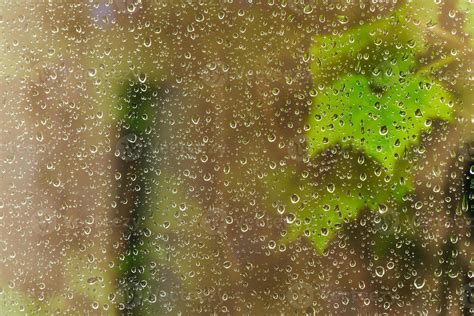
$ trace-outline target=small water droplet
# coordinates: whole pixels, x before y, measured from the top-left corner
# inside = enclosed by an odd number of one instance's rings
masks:
[[[291,202],[294,204],[298,203],[300,201],[300,197],[296,194],[292,194],[291,197]]]

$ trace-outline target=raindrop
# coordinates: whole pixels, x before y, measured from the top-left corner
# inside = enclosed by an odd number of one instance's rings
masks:
[[[291,202],[294,204],[298,203],[300,201],[300,197],[296,194],[292,194],[291,197]]]

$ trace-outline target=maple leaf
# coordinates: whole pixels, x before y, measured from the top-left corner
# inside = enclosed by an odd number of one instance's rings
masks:
[[[410,2],[387,17],[342,33],[316,37],[310,50],[313,57],[311,68],[316,93],[307,121],[309,128],[306,135],[309,156],[314,158],[328,149],[336,147],[368,158],[366,165],[358,165],[353,161],[338,160],[323,176],[324,184],[299,183],[290,187],[297,187],[295,194],[301,197],[298,207],[289,205],[287,209],[292,209],[296,219],[289,224],[287,236],[283,240],[291,241],[303,236],[309,238],[316,250],[322,253],[337,230],[354,218],[364,208],[375,210],[386,204],[397,205],[412,188],[409,161],[403,158],[411,146],[418,143],[423,132],[429,131],[433,120],[453,120],[453,96],[438,82],[430,77],[428,69],[444,65],[447,61],[437,61],[430,67],[422,67],[417,61],[418,55],[427,51],[424,30],[411,14],[415,11]],[[436,7],[430,6],[432,10],[427,10],[420,18],[428,25],[432,16],[436,16]]]
[[[363,152],[368,156],[374,159],[389,170],[393,172],[395,165],[409,147],[418,142],[422,132],[429,129],[433,119],[451,120],[453,112],[450,94],[438,83],[426,77],[415,75],[389,87],[385,93],[373,93],[366,76],[349,74],[336,82],[328,89],[314,98],[312,111],[309,117],[309,124],[311,128],[307,133],[310,154],[314,155],[329,147],[339,144],[345,147],[352,147]]]

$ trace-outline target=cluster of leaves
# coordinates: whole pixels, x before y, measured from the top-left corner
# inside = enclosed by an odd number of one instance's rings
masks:
[[[362,154],[369,163],[359,165],[339,159],[323,178],[333,186],[327,191],[325,185],[313,189],[304,206],[297,210],[298,225],[289,225],[288,240],[294,240],[303,234],[309,238],[318,251],[323,251],[336,230],[345,222],[356,217],[358,212],[363,208],[387,210],[384,203],[401,201],[403,195],[411,189],[410,166],[407,156],[410,147],[418,143],[423,132],[429,131],[433,120],[451,121],[453,117],[453,96],[438,82],[429,75],[432,70],[449,62],[449,60],[438,60],[427,66],[420,65],[419,56],[430,50],[424,32],[436,20],[437,6],[426,4],[424,15],[415,20],[412,7],[408,4],[399,8],[389,16],[368,24],[352,28],[342,33],[315,37],[310,51],[314,58],[310,69],[314,79],[313,104],[308,120],[309,129],[306,134],[309,155],[314,159],[329,149],[338,147],[350,152]]]

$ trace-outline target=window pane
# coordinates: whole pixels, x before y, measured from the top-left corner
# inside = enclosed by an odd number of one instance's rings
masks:
[[[366,0],[107,0],[65,1],[0,2],[1,95],[0,130],[0,310],[7,315],[90,315],[194,315],[379,314],[468,315],[473,313],[473,237],[474,161],[472,65],[473,5],[471,0],[370,1]]]

